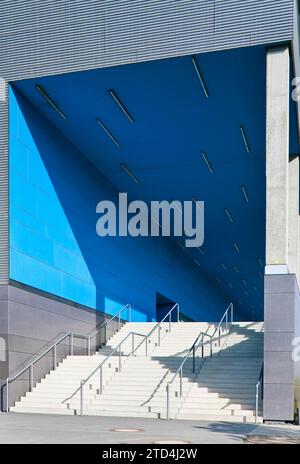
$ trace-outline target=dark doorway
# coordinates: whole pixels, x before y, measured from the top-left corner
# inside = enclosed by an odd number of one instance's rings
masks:
[[[164,317],[170,310],[175,304],[175,302],[166,297],[159,293],[156,293],[156,319],[157,321],[161,321]],[[177,320],[177,312],[178,311],[174,310],[171,315],[171,318],[172,322],[178,321]]]

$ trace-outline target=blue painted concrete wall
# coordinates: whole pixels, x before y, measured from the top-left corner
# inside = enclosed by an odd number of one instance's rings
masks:
[[[156,291],[181,304],[181,312],[197,320],[218,320],[227,305],[226,298],[173,243],[161,238],[101,238],[96,235],[95,226],[97,218],[95,210],[98,200],[117,199],[117,192],[113,185],[56,129],[19,94],[10,87],[9,139],[10,161],[10,278],[23,283],[84,305],[113,314],[120,306],[130,302],[134,308],[133,315],[135,320],[155,320],[156,302]]]

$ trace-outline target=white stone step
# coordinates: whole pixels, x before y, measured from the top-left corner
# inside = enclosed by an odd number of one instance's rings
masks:
[[[93,416],[122,417],[149,418],[153,418],[157,419],[158,418],[158,414],[144,411],[138,412],[123,411],[107,410],[103,411],[99,410],[100,411],[93,409],[95,410],[85,410],[83,414]],[[79,411],[76,413],[79,414]]]
[[[26,413],[45,414],[69,415],[74,415],[74,411],[70,410],[66,409],[68,408],[63,409],[59,408],[47,408],[39,407],[33,408],[32,406],[28,407],[20,405],[17,407],[12,407],[10,408],[10,412]]]
[[[255,393],[255,387],[260,371],[263,353],[263,334],[258,332],[263,328],[261,324],[234,324],[234,332],[221,334],[221,348],[226,340],[226,345],[222,352],[215,340],[213,344],[214,355],[211,359],[209,343],[205,344],[203,360],[199,351],[196,360],[196,372],[200,372],[197,378],[192,374],[192,357],[188,358],[183,370],[183,397],[175,396],[179,391],[179,378],[171,386],[171,415],[175,417],[204,418],[209,416],[209,420],[216,416],[220,420],[253,422],[253,413]],[[112,356],[103,368],[103,395],[96,395],[99,388],[99,371],[94,375],[84,388],[84,413],[91,415],[107,415],[127,417],[164,417],[166,413],[166,384],[173,376],[200,331],[215,332],[216,325],[197,323],[173,323],[169,333],[167,322],[161,331],[161,345],[157,346],[157,331],[152,337],[148,346],[151,356],[146,357],[142,349],[146,345],[140,347],[137,356],[122,356],[122,371],[116,372],[119,361],[118,355]],[[108,345],[93,356],[68,356],[51,374],[46,376],[36,387],[16,404],[15,410],[33,412],[48,411],[55,414],[73,414],[80,410],[80,398],[78,393],[68,402],[69,408],[61,402],[78,388],[80,380],[84,378],[101,363],[131,330],[143,333],[149,333],[156,323],[128,323],[123,326],[120,331],[111,338]],[[129,339],[122,345],[122,353],[130,352],[132,345]]]
[[[236,416],[230,415],[232,416],[217,414],[213,415],[211,411],[207,414],[197,414],[199,413],[191,414],[181,414],[181,413],[176,415],[176,419],[181,420],[190,420],[208,422],[224,422],[245,423],[254,423],[255,421],[253,417],[241,416]]]

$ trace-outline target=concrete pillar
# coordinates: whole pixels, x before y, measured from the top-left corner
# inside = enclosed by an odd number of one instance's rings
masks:
[[[295,156],[290,160],[289,165],[289,205],[288,238],[288,267],[289,273],[296,275],[299,283],[299,232],[298,228],[299,220],[299,157]]]
[[[283,268],[287,273],[288,255],[288,188],[289,172],[288,168],[289,156],[289,115],[290,67],[289,46],[280,46],[267,49],[267,115],[266,154],[266,185],[267,189],[266,204],[267,208],[266,239],[266,260],[267,268],[266,273],[269,273],[270,267],[276,266],[280,266],[281,271],[278,273],[283,273]]]
[[[294,365],[292,357],[292,341],[295,334],[295,317],[299,310],[298,288],[295,275],[289,274],[289,269],[295,272],[297,268],[297,220],[296,177],[297,161],[293,160],[289,166],[289,125],[290,59],[288,46],[278,46],[267,50],[267,113],[266,156],[266,221],[266,260],[264,326],[265,337],[264,342],[264,420],[289,421],[294,419]]]
[[[298,264],[297,279],[299,287],[300,289],[300,213],[299,211],[298,222],[298,255]],[[299,164],[299,170],[300,168],[300,162]],[[299,207],[300,209],[300,205],[299,203]],[[299,187],[300,189],[300,184]],[[299,193],[300,195],[300,192]]]

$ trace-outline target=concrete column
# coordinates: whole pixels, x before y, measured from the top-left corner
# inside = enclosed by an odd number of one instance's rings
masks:
[[[298,284],[300,289],[300,214],[298,217],[298,263],[297,278]],[[300,167],[300,162],[299,164],[299,169]],[[300,203],[299,206],[300,208]],[[300,188],[300,185],[299,186]]]
[[[299,312],[298,297],[298,288],[295,276],[288,273],[297,271],[297,197],[296,199],[298,161],[293,159],[289,166],[289,125],[290,59],[288,46],[273,47],[267,50],[267,113],[266,156],[266,185],[267,189],[266,198],[266,273],[265,280],[264,331],[265,335],[264,344],[264,420],[289,421],[294,419],[294,365],[292,357],[292,341],[295,334],[295,315]]]
[[[299,283],[299,232],[298,228],[299,220],[299,157],[297,156],[290,160],[289,167],[289,215],[288,238],[288,265],[289,273],[296,275]]]
[[[266,181],[267,193],[266,200],[267,212],[266,235],[266,261],[267,267],[266,274],[271,266],[280,266],[281,269],[280,274],[285,267],[287,273],[288,255],[288,190],[289,172],[288,168],[289,156],[289,115],[290,67],[289,46],[280,46],[267,49],[267,115],[266,154]]]

